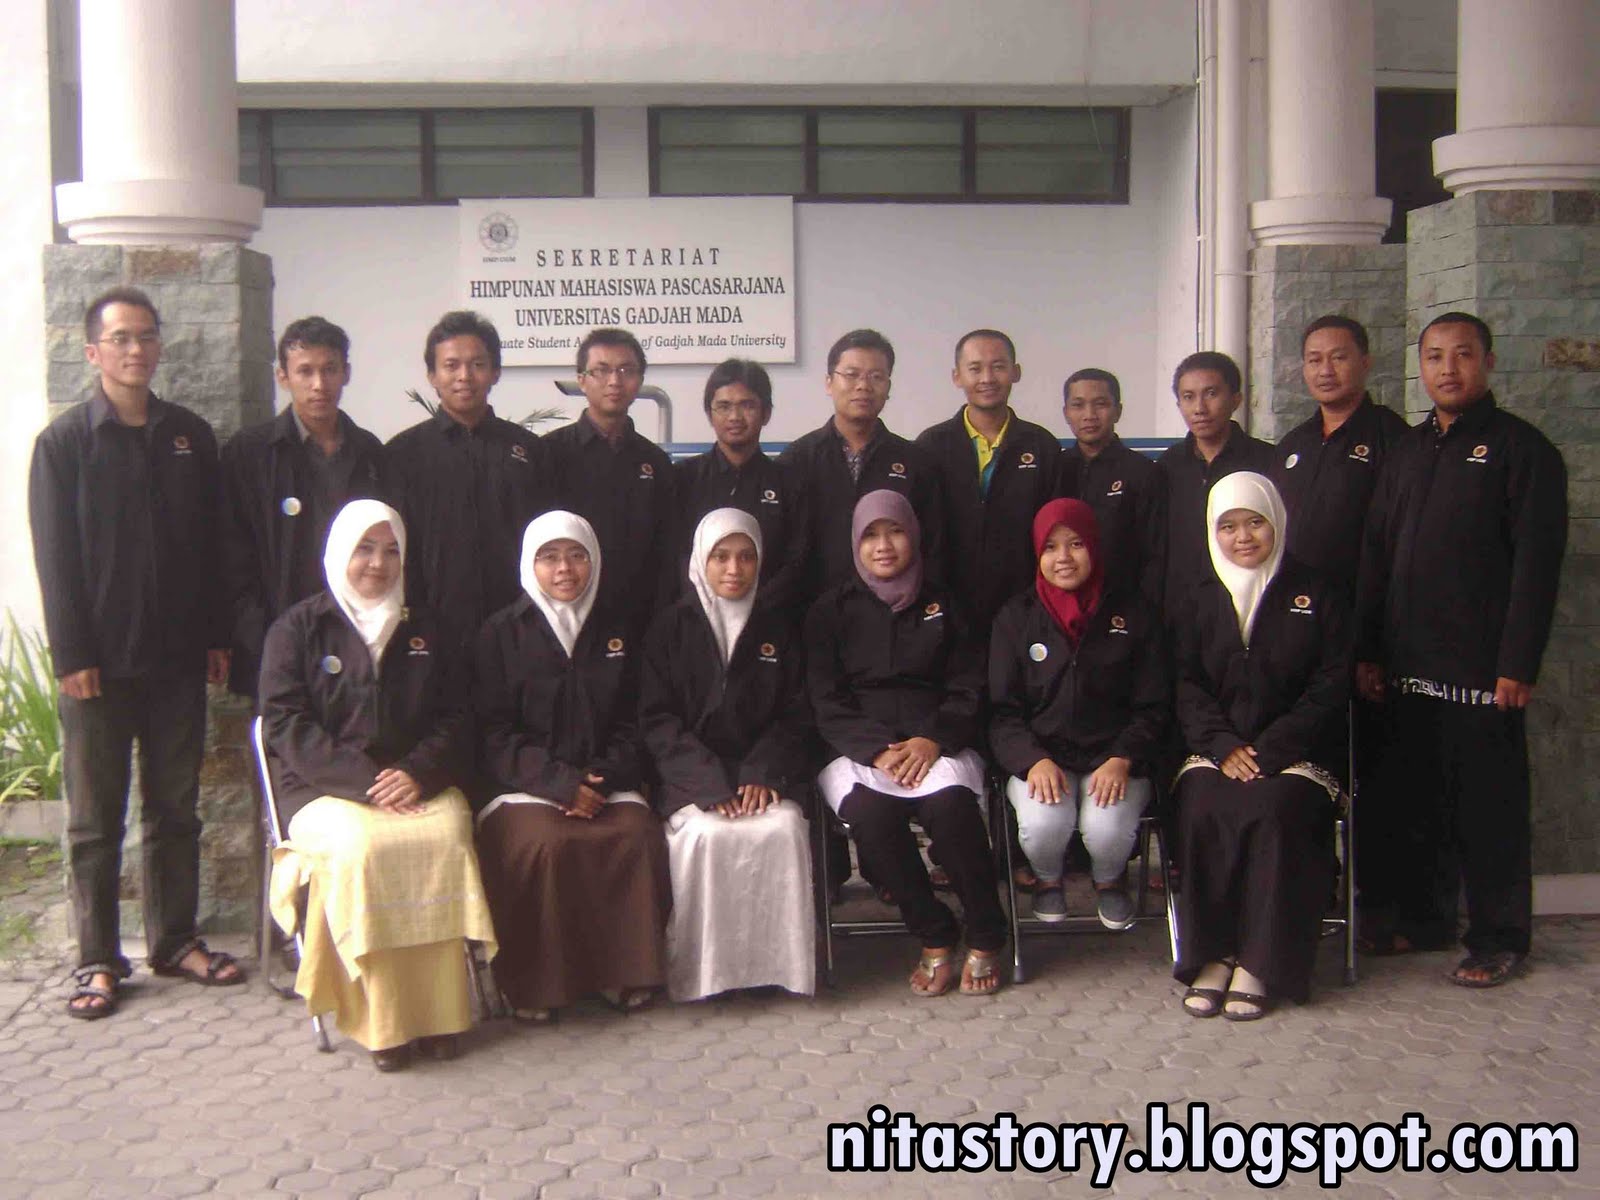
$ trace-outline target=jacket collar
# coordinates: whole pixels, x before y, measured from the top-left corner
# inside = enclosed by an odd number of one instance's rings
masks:
[[[97,382],[93,392],[88,401],[88,419],[91,432],[96,431],[107,422],[120,425],[113,407],[102,386]],[[154,427],[166,416],[171,406],[162,401],[155,393],[151,391],[148,403],[146,427]]]

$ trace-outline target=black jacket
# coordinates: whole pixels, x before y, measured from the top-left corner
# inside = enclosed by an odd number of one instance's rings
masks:
[[[381,768],[403,769],[416,780],[425,798],[462,781],[467,749],[467,719],[462,664],[438,638],[436,623],[427,615],[409,609],[385,647],[379,670],[374,672],[369,649],[327,591],[293,604],[269,629],[263,651],[260,691],[266,738],[281,767],[277,781],[279,819],[285,825],[307,803],[326,794],[361,803]]]
[[[1271,476],[1288,508],[1288,552],[1344,589],[1353,602],[1365,519],[1381,470],[1395,444],[1406,435],[1408,427],[1401,415],[1366,398],[1333,435],[1324,439],[1320,410],[1279,440]]]
[[[36,439],[29,480],[29,508],[35,559],[54,670],[58,677],[94,667],[106,678],[129,678],[151,673],[205,671],[205,651],[229,646],[228,623],[217,564],[218,454],[212,427],[188,409],[150,397],[146,426],[121,425],[102,390],[94,396],[57,417]]]
[[[308,456],[319,452],[304,444],[290,407],[272,420],[239,432],[222,451],[223,532],[221,561],[230,608],[232,638],[231,687],[236,693],[254,697],[266,630],[287,607],[326,588],[322,560],[329,525],[345,503],[356,498],[382,498],[382,442],[341,413],[338,417],[342,446],[327,467],[326,491],[316,480],[317,468]]]
[[[707,452],[673,465],[680,524],[675,538],[677,591],[682,591],[695,527],[706,514],[721,507],[737,508],[756,517],[762,536],[762,562],[756,606],[783,612],[799,619],[808,552],[805,542],[810,522],[807,490],[791,484],[788,470],[759,450],[741,467],[734,467],[715,446]]]
[[[807,684],[817,729],[833,755],[842,755],[867,766],[892,743],[920,735],[936,742],[947,756],[978,744],[980,704],[984,672],[983,649],[965,618],[952,606],[949,591],[936,585],[925,586],[915,602],[896,614],[857,579],[825,592],[810,609],[805,626]]]
[[[478,769],[487,782],[472,803],[479,809],[497,794],[520,791],[569,806],[586,774],[599,774],[605,781],[594,788],[604,794],[638,789],[642,780],[637,714],[640,651],[628,623],[596,606],[585,623],[569,660],[539,608],[526,596],[490,617],[477,637],[474,649],[473,705],[479,742]]]
[[[1168,524],[1164,611],[1169,625],[1182,617],[1195,587],[1212,576],[1209,553],[1210,534],[1205,521],[1206,501],[1210,488],[1217,480],[1240,470],[1269,474],[1276,453],[1270,444],[1249,436],[1236,422],[1230,421],[1230,437],[1214,460],[1208,463],[1198,454],[1192,433],[1163,453],[1158,462],[1166,483]]]
[[[545,438],[559,480],[556,506],[579,514],[592,524],[601,546],[602,564],[598,604],[626,617],[635,636],[641,636],[659,607],[676,599],[679,589],[673,545],[677,520],[671,460],[657,445],[635,431],[632,422],[614,447],[584,412],[575,422],[554,431]]]
[[[809,777],[811,764],[809,714],[805,695],[803,649],[791,623],[778,612],[755,610],[740,636],[726,668],[697,597],[686,596],[656,618],[647,637],[640,695],[640,725],[658,784],[655,807],[664,817],[689,804],[707,810],[731,797],[736,788],[750,783],[771,787],[788,796]]]
[[[1014,414],[996,456],[987,497],[980,491],[976,452],[964,426],[963,408],[953,418],[926,429],[914,443],[925,453],[940,481],[946,526],[945,555],[948,581],[977,626],[987,625],[1007,600],[1028,585],[1036,571],[1031,539],[1032,519],[1040,507],[1058,495],[1060,446],[1053,433]]]
[[[810,503],[809,564],[802,599],[813,600],[823,591],[855,578],[855,551],[850,534],[854,507],[861,496],[875,490],[892,490],[908,497],[921,525],[925,578],[945,580],[945,523],[942,494],[934,470],[921,449],[879,424],[878,432],[867,448],[859,480],[852,480],[844,455],[844,441],[831,420],[790,444],[778,460],[791,474],[792,484],[807,491]]]
[[[1273,775],[1300,761],[1311,761],[1342,775],[1345,756],[1341,748],[1351,676],[1351,631],[1341,590],[1287,556],[1259,604],[1248,649],[1243,645],[1231,596],[1215,575],[1195,589],[1193,608],[1179,625],[1177,715],[1189,751],[1220,761],[1240,745],[1253,745],[1262,771]]]
[[[525,428],[490,414],[472,431],[442,411],[395,436],[386,447],[385,482],[407,527],[406,600],[435,613],[452,645],[466,648],[486,616],[513,602],[521,592],[519,570],[522,533],[532,519],[551,508],[555,492],[550,460],[544,442]]]
[[[1498,677],[1534,684],[1552,621],[1567,530],[1566,470],[1561,454],[1534,426],[1497,406],[1491,393],[1460,415],[1442,437],[1432,414],[1396,444],[1372,500],[1365,531],[1359,589],[1359,659],[1383,664],[1390,676],[1410,676],[1492,691]]]
[[[1106,592],[1126,595],[1137,590],[1158,612],[1163,607],[1168,535],[1166,477],[1155,461],[1128,447],[1116,434],[1095,458],[1086,458],[1075,444],[1062,452],[1060,494],[1086,502],[1094,512],[1100,533],[1100,544],[1106,561]]]
[[[993,625],[989,662],[989,743],[995,762],[1010,774],[1024,779],[1034,764],[1046,757],[1073,774],[1088,774],[1113,756],[1129,758],[1134,776],[1149,776],[1168,727],[1171,694],[1162,624],[1156,609],[1139,596],[1105,592],[1075,651],[1031,588],[1008,601]]]

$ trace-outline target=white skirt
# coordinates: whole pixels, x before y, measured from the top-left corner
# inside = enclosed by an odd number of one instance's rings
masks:
[[[818,785],[827,803],[837,813],[844,799],[859,784],[888,796],[913,800],[953,786],[966,787],[981,799],[986,793],[984,762],[975,750],[969,748],[954,756],[942,756],[929,770],[922,783],[913,788],[902,787],[889,775],[873,766],[860,764],[844,756],[837,757],[825,767],[818,777]]]
[[[815,928],[807,821],[797,803],[783,798],[762,813],[730,819],[689,805],[672,814],[666,822],[673,906],[668,932],[668,992],[674,1001],[694,1000],[732,989],[777,985],[797,994],[812,995],[815,987]]]

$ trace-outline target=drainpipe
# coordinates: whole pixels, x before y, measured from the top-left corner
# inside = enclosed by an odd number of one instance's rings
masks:
[[[1227,353],[1244,367],[1249,361],[1248,328],[1248,256],[1249,252],[1248,207],[1245,183],[1247,167],[1246,123],[1246,73],[1248,54],[1246,0],[1215,0],[1215,144],[1213,154],[1215,192],[1212,272],[1213,324],[1211,348]]]

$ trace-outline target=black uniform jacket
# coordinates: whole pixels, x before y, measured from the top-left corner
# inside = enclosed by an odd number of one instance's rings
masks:
[[[677,522],[671,459],[655,444],[635,431],[632,422],[615,445],[609,442],[585,412],[578,420],[555,431],[545,438],[559,481],[557,507],[579,514],[592,524],[601,546],[602,566],[598,604],[626,617],[635,635],[641,636],[659,607],[677,598],[679,587],[673,544]]]
[[[1158,462],[1166,482],[1168,514],[1167,551],[1164,610],[1169,625],[1182,618],[1194,588],[1212,575],[1205,515],[1208,492],[1215,481],[1239,470],[1269,474],[1276,450],[1270,444],[1249,436],[1237,423],[1230,421],[1230,437],[1214,460],[1208,463],[1198,454],[1192,433],[1163,453]]]
[[[267,741],[279,764],[277,784],[279,819],[285,825],[302,806],[325,794],[364,803],[379,770],[392,767],[408,772],[426,797],[462,781],[468,740],[464,680],[460,660],[439,639],[435,620],[409,609],[386,645],[378,671],[374,671],[370,651],[330,594],[325,591],[292,605],[269,629],[263,651],[260,696]]]
[[[659,786],[654,799],[663,817],[689,804],[706,809],[731,798],[736,788],[749,783],[770,787],[787,796],[807,778],[811,764],[809,712],[805,695],[803,649],[791,621],[774,611],[755,610],[737,641],[729,664],[724,667],[709,625],[696,597],[686,596],[655,619],[647,638],[640,695],[642,732]]]
[[[734,467],[715,446],[707,452],[674,465],[674,474],[681,523],[675,539],[675,568],[677,581],[686,580],[686,568],[696,526],[707,513],[722,507],[734,507],[756,517],[762,536],[761,570],[756,607],[781,611],[798,620],[803,613],[802,595],[808,552],[805,542],[810,523],[808,494],[804,488],[793,485],[788,470],[759,450],[743,466]]]
[[[637,714],[640,652],[627,622],[596,605],[585,623],[569,660],[539,608],[526,596],[490,617],[479,633],[474,650],[473,706],[479,737],[479,771],[487,783],[472,800],[478,809],[499,793],[522,792],[569,806],[587,774],[603,775],[603,782],[592,786],[603,794],[638,789],[642,780]]]
[[[146,426],[121,425],[102,390],[94,396],[57,417],[36,439],[29,481],[29,507],[35,558],[54,670],[58,677],[93,667],[108,679],[205,670],[205,651],[228,647],[227,619],[217,569],[218,451],[211,426],[188,409],[150,397]]]
[[[1259,604],[1248,649],[1243,645],[1231,596],[1215,575],[1195,589],[1193,609],[1179,625],[1177,715],[1189,751],[1220,761],[1240,745],[1253,745],[1262,772],[1273,775],[1300,761],[1312,761],[1334,771],[1345,762],[1341,747],[1351,671],[1351,633],[1346,604],[1340,589],[1287,556]]]
[[[1086,502],[1095,513],[1105,565],[1106,592],[1126,595],[1136,590],[1158,611],[1163,607],[1168,535],[1166,476],[1154,460],[1129,447],[1113,434],[1108,444],[1094,458],[1086,458],[1076,445],[1063,450],[1060,494]]]
[[[1053,433],[1014,414],[997,453],[987,497],[981,493],[976,451],[964,425],[962,409],[955,416],[924,431],[915,442],[931,462],[941,485],[946,524],[945,555],[949,582],[978,627],[986,626],[1007,600],[1028,585],[1036,570],[1031,540],[1032,519],[1040,506],[1057,497],[1061,448]]]
[[[920,448],[882,426],[866,448],[860,478],[853,481],[844,456],[844,441],[832,420],[790,444],[778,461],[791,472],[792,484],[808,491],[812,524],[808,537],[810,559],[805,586],[805,600],[815,599],[822,591],[856,578],[851,530],[854,507],[861,496],[875,490],[892,490],[908,497],[921,525],[923,562],[926,579],[945,580],[945,524],[942,493],[933,467]]]
[[[519,574],[522,533],[531,519],[552,508],[555,491],[550,458],[543,441],[521,426],[494,416],[493,410],[471,431],[440,409],[432,417],[400,433],[387,444],[384,468],[385,483],[407,527],[406,599],[435,613],[452,645],[465,649],[487,615],[513,602],[521,592]]]
[[[1024,779],[1034,764],[1047,757],[1075,775],[1094,771],[1110,757],[1130,758],[1134,776],[1148,776],[1167,731],[1171,694],[1162,624],[1156,609],[1136,594],[1106,592],[1091,618],[1075,651],[1055,621],[1031,589],[1012,598],[993,625],[989,663],[989,743],[995,761],[1010,774]]]
[[[805,627],[807,681],[817,730],[832,752],[867,766],[892,743],[918,736],[936,741],[945,756],[977,745],[984,666],[982,647],[964,616],[953,607],[948,589],[926,585],[915,602],[896,614],[857,579],[825,592],[810,609]]]
[[[1391,676],[1409,676],[1491,690],[1498,677],[1534,684],[1552,621],[1567,528],[1566,470],[1560,453],[1534,426],[1497,406],[1491,393],[1460,415],[1442,438],[1432,417],[1415,427],[1397,444],[1378,484],[1366,525],[1360,581],[1360,660],[1383,663]]]
[[[328,466],[331,478],[325,505],[309,454],[320,452],[304,444],[290,407],[272,420],[239,432],[222,450],[223,530],[221,563],[229,602],[233,645],[230,686],[238,694],[254,696],[266,630],[276,617],[296,602],[325,588],[322,556],[330,523],[347,501],[359,498],[382,498],[382,442],[341,413],[337,417],[343,445]]]
[[[1279,440],[1271,476],[1288,508],[1288,552],[1344,589],[1353,604],[1365,519],[1381,470],[1395,444],[1406,435],[1409,426],[1397,412],[1377,404],[1368,395],[1334,434],[1324,439],[1321,412],[1317,412]]]

